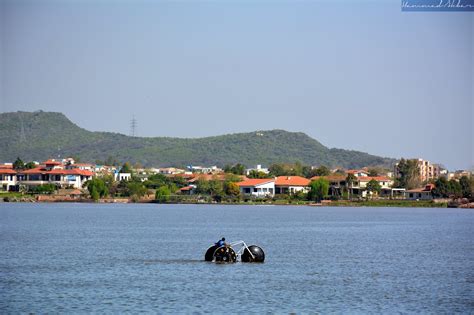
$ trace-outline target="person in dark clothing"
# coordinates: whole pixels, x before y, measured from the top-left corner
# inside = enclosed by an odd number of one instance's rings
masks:
[[[223,237],[222,239],[215,243],[215,246],[216,244],[219,248],[220,247],[228,245],[225,243],[225,238]]]

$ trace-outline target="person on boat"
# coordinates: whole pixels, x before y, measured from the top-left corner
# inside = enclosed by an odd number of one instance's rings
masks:
[[[225,241],[225,239],[226,238],[222,237],[223,238],[214,244],[217,245],[219,247],[225,246],[227,245]]]

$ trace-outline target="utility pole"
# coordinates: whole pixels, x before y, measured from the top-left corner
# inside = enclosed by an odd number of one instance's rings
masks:
[[[135,137],[136,135],[137,121],[133,115],[131,122],[130,121],[130,125],[131,131],[130,136]]]

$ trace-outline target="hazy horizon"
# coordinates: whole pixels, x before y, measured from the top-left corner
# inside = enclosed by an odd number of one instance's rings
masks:
[[[424,158],[452,169],[467,169],[474,165],[473,125],[474,17],[473,12],[400,12],[400,1],[301,1],[296,3],[284,1],[187,2],[145,1],[0,1],[0,112],[40,110],[62,112],[75,124],[88,130],[130,134],[130,122],[133,116],[137,121],[136,136],[164,136],[189,138],[276,129],[305,133],[328,147],[355,150],[386,157]]]

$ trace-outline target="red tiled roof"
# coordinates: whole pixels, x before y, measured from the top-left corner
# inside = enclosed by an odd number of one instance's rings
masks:
[[[270,178],[266,179],[248,179],[241,182],[235,183],[239,186],[256,186],[271,182],[274,182],[274,179]]]
[[[275,183],[276,186],[308,186],[310,182],[310,180],[300,176],[280,176],[276,178]]]
[[[17,172],[23,174],[44,174],[71,175],[93,176],[95,174],[92,172],[87,170],[73,169],[66,170],[64,169],[58,169],[48,170],[43,167],[39,167],[31,169],[27,170]]]
[[[88,176],[92,176],[95,174],[92,172],[87,170],[73,169],[66,170],[60,169],[54,169],[52,170],[47,172],[47,174],[56,174],[61,175],[59,174],[70,175],[77,175]]]
[[[193,189],[193,187],[191,186],[187,186],[182,188],[181,187],[180,191],[189,191]]]
[[[50,159],[42,163],[45,165],[62,165],[62,163],[58,161],[54,161]]]
[[[6,168],[4,169],[0,168],[0,174],[16,174],[17,172],[15,170]]]
[[[36,168],[24,170],[18,171],[19,174],[45,174],[49,171],[43,167],[34,167]]]
[[[13,169],[13,165],[11,164],[0,164],[0,169]]]

